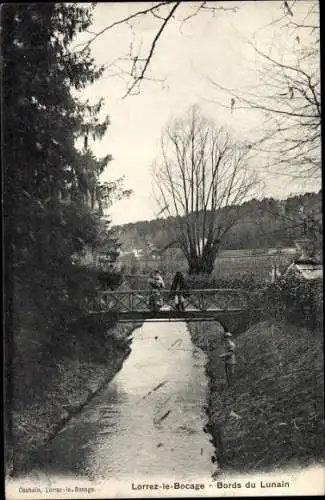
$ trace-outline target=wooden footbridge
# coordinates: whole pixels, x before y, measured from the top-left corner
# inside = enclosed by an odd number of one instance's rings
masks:
[[[225,328],[235,333],[243,330],[247,327],[252,315],[249,307],[248,292],[241,289],[195,289],[186,291],[184,299],[184,311],[177,310],[174,298],[168,290],[161,290],[163,305],[158,312],[152,311],[149,306],[151,291],[135,290],[98,292],[97,297],[87,304],[89,314],[96,315],[109,319],[115,319],[120,322],[135,322],[152,321],[156,322],[163,321],[218,321]]]

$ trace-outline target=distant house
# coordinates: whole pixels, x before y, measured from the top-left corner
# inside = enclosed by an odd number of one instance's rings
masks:
[[[306,259],[302,259],[293,262],[282,275],[284,277],[289,277],[294,276],[300,278],[304,280],[321,280],[323,277],[323,265],[316,261]]]

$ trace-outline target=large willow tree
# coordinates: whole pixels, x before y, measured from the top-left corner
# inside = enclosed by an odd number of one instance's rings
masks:
[[[153,174],[156,190],[156,198],[161,211],[175,218],[177,227],[176,234],[177,240],[188,262],[190,273],[212,273],[216,256],[228,231],[239,222],[238,206],[246,199],[253,196],[258,186],[258,181],[255,172],[250,171],[245,161],[246,151],[233,141],[227,132],[202,116],[198,108],[194,106],[184,118],[174,120],[166,129],[161,140],[161,155],[154,165]]]

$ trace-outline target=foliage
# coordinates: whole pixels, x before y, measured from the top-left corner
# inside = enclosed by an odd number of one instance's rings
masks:
[[[315,242],[315,245],[319,252],[322,246],[322,191],[318,193],[309,193],[290,197],[283,201],[267,198],[260,200],[253,199],[242,204],[238,207],[240,220],[239,224],[229,230],[224,239],[220,250],[235,249],[264,249],[294,246],[295,241],[304,237]],[[150,246],[154,248],[164,256],[167,252],[163,250],[176,240],[176,221],[174,217],[169,217],[165,219],[160,218],[148,221],[141,221],[114,227],[118,235],[122,250],[127,253],[136,248],[146,250]],[[168,255],[179,255],[179,249],[171,247],[168,251]],[[128,256],[121,256],[120,261],[128,260]],[[304,214],[300,212],[304,207]]]
[[[218,288],[228,288],[241,289],[249,291],[265,286],[265,282],[258,280],[253,277],[249,275],[244,276],[240,279],[236,278],[232,278],[222,279],[215,276],[204,274],[198,274],[200,275],[188,276],[187,279],[187,285],[191,288],[195,289]]]
[[[69,45],[79,31],[87,29],[91,22],[91,10],[69,5],[51,4],[6,5],[3,14],[3,39],[5,123],[4,150],[5,177],[6,239],[14,268],[14,272],[25,275],[27,269],[36,264],[44,268],[55,259],[62,262],[94,239],[93,220],[84,198],[92,188],[93,182],[106,166],[109,158],[89,164],[89,154],[81,152],[76,148],[75,141],[82,136],[90,134],[95,138],[101,138],[105,132],[108,124],[108,117],[100,124],[97,117],[102,105],[102,101],[92,106],[87,102],[83,103],[72,96],[70,88],[81,89],[101,75],[101,68],[96,68],[90,55],[86,53],[81,57],[70,52]],[[92,167],[92,178],[87,170]],[[18,68],[22,78],[17,79]]]
[[[273,318],[254,325],[235,339],[236,349],[236,367],[233,387],[225,388],[224,366],[219,357],[224,349],[222,341],[222,331],[215,323],[189,323],[189,328],[194,342],[205,351],[208,357],[207,372],[210,378],[209,419],[208,428],[217,446],[218,464],[228,473],[251,473],[255,470],[269,472],[300,466],[304,467],[324,459],[324,392],[323,339],[311,335],[307,329],[283,321],[277,322]],[[218,436],[222,436],[223,449],[219,448]]]
[[[121,272],[118,272],[114,270],[108,270],[100,269],[98,272],[98,280],[100,288],[104,290],[109,288],[114,290],[115,289],[122,283],[123,275]]]
[[[291,276],[293,277],[280,279],[273,283],[268,284],[261,295],[255,297],[255,301],[260,301],[260,306],[263,310],[264,317],[275,317],[279,319],[285,319],[292,323],[307,326],[313,330],[318,329],[322,325],[323,293],[322,281],[310,281]]]
[[[274,283],[266,282],[249,275],[239,279],[222,279],[209,275],[202,274],[194,276],[187,276],[186,281],[187,286],[192,289],[223,288],[241,289],[247,293],[248,305],[253,314],[252,319],[258,320],[262,318],[267,319],[274,318],[278,320],[285,320],[291,323],[302,326],[306,326],[314,331],[321,331],[323,322],[323,288],[321,280],[311,281],[292,276],[285,278],[278,279]]]
[[[71,332],[71,322],[83,316],[83,298],[87,293],[90,297],[100,285],[98,272],[77,264],[78,258],[88,248],[100,248],[104,245],[113,262],[117,255],[118,245],[108,225],[104,226],[101,217],[103,204],[124,193],[120,182],[102,185],[99,179],[112,157],[96,158],[90,147],[90,142],[103,138],[109,124],[109,117],[99,118],[104,100],[93,103],[81,100],[77,93],[101,76],[104,68],[96,66],[89,50],[78,53],[72,52],[71,44],[79,33],[88,29],[92,21],[93,5],[57,3],[30,4],[6,4],[2,10],[2,71],[4,115],[3,152],[4,168],[4,197],[6,273],[6,353],[8,402],[12,391],[10,369],[13,356],[18,356],[20,351],[28,358],[34,346],[54,357],[59,344],[67,341],[66,332]],[[106,279],[118,280],[113,270]],[[97,335],[94,328],[90,336]]]

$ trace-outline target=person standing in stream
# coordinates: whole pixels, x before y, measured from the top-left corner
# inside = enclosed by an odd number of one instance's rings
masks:
[[[225,352],[220,355],[219,358],[224,358],[225,362],[225,370],[227,382],[229,387],[233,384],[234,372],[234,366],[236,362],[234,351],[235,351],[235,343],[231,340],[232,336],[231,332],[224,332],[224,338]]]

